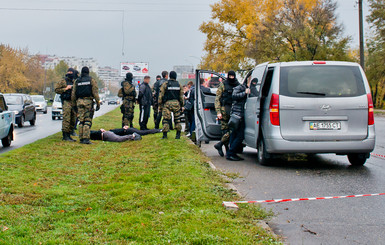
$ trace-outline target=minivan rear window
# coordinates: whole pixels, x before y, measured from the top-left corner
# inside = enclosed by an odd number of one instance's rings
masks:
[[[317,66],[302,66],[282,67],[280,74],[280,94],[283,95],[293,97],[350,97],[365,95],[365,89],[361,73],[359,68],[355,66],[340,66],[324,65],[320,66],[316,65]]]

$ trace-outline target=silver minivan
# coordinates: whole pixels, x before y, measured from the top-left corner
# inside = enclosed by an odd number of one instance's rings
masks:
[[[246,125],[244,142],[247,146],[258,149],[258,161],[262,164],[268,163],[270,159],[279,154],[296,153],[318,154],[323,153],[334,153],[340,155],[347,155],[350,163],[354,165],[363,165],[369,157],[375,146],[375,133],[373,103],[369,85],[364,72],[358,64],[348,62],[326,61],[303,61],[305,62],[267,63],[258,65],[245,77],[244,83],[250,79],[257,79],[257,83],[253,89],[257,92],[249,95],[245,107],[245,121]],[[220,126],[217,121],[214,103],[217,83],[212,83],[211,94],[203,94],[197,85],[195,106],[196,138],[198,143],[202,141],[219,140],[221,135]],[[196,78],[196,86],[201,79],[224,81],[225,76],[214,72],[197,70]]]

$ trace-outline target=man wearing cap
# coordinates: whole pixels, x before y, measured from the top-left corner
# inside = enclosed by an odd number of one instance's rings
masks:
[[[133,127],[134,110],[135,106],[136,92],[135,87],[133,84],[133,74],[129,72],[126,75],[126,79],[121,83],[121,87],[118,93],[118,96],[122,98],[123,102],[120,108],[123,115],[122,118],[122,127],[125,126]]]
[[[182,87],[176,79],[177,75],[175,71],[170,71],[170,80],[163,83],[160,89],[159,100],[159,104],[163,108],[162,112],[163,120],[163,139],[167,139],[167,134],[170,129],[170,125],[169,124],[172,118],[171,113],[173,113],[174,117],[175,127],[177,131],[176,134],[176,139],[180,139],[181,131],[182,127],[180,122],[181,114],[181,108],[183,111],[184,101],[184,95]]]
[[[56,93],[61,95],[62,108],[63,112],[62,131],[63,136],[62,140],[67,141],[77,141],[71,138],[71,134],[74,130],[76,119],[76,115],[73,104],[71,99],[72,89],[74,83],[75,77],[75,72],[76,72],[73,68],[69,68],[65,77],[56,85],[55,90]]]
[[[96,111],[100,110],[100,102],[97,83],[94,79],[89,76],[89,67],[83,67],[81,71],[81,75],[74,84],[71,97],[73,104],[75,104],[78,110],[79,124],[78,128],[79,132],[80,143],[85,144],[92,144],[90,140],[90,131],[92,124],[92,120],[94,112],[94,99],[96,103]]]
[[[227,79],[222,83],[220,85],[216,93],[215,104],[215,109],[217,114],[217,118],[220,120],[221,126],[221,130],[222,136],[221,141],[214,145],[215,149],[217,149],[219,155],[223,157],[224,155],[222,147],[224,145],[227,151],[228,147],[230,135],[228,124],[233,101],[232,96],[234,88],[240,84],[236,78],[236,73],[233,71],[229,71]]]

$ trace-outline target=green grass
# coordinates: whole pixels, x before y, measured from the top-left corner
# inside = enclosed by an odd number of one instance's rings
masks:
[[[225,182],[219,174],[208,167],[207,159],[195,145],[189,144],[188,139],[174,140],[175,132],[165,141],[160,139],[162,134],[144,136],[142,141],[135,142],[115,143],[95,141],[93,145],[82,145],[78,143],[62,142],[60,133],[10,152],[0,155],[0,244],[170,244],[273,244],[278,243],[273,237],[256,225],[258,220],[268,218],[271,214],[256,206],[242,206],[238,212],[226,211],[221,205],[222,201],[238,199],[235,195],[224,187]],[[118,109],[100,118],[95,119],[93,128],[115,128],[121,126],[121,115]]]

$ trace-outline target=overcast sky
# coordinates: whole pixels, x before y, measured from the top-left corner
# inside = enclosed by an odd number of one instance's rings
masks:
[[[171,70],[174,65],[197,65],[201,56],[205,37],[198,29],[202,22],[210,19],[210,5],[217,0],[76,0],[0,0],[0,43],[9,44],[13,47],[29,48],[30,53],[48,54],[62,56],[95,57],[101,66],[111,66],[117,68],[122,61],[137,62],[150,62],[150,75],[157,75],[163,70]],[[353,40],[351,46],[358,47],[358,8],[356,0],[337,0],[339,6],[338,10],[339,20],[345,27],[345,34],[352,36]],[[368,8],[367,0],[364,0],[364,9],[366,15]],[[103,10],[92,12],[86,12],[82,10]],[[37,9],[52,9],[49,11],[41,11]],[[33,10],[14,10],[16,9],[35,9]],[[57,11],[62,10],[75,10],[73,11]]]

